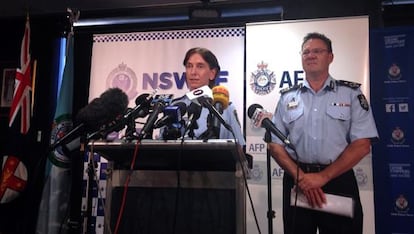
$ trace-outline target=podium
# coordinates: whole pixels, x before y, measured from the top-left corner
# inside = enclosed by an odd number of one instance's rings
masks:
[[[110,233],[114,231],[123,201],[125,202],[119,227],[118,233],[138,233],[165,234],[169,233],[184,234],[188,233],[201,234],[246,234],[245,184],[242,169],[247,173],[247,162],[240,146],[232,140],[214,140],[205,141],[198,140],[172,141],[142,140],[137,146],[135,142],[93,142],[89,144],[89,148],[108,160],[106,194],[105,233]],[[130,170],[135,149],[138,152],[133,170]],[[129,173],[130,179],[125,198],[124,193],[125,183]],[[107,229],[110,225],[111,232]]]

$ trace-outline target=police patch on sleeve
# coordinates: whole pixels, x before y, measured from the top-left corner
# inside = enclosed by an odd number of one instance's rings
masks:
[[[360,94],[357,96],[361,106],[364,110],[368,111],[369,109],[369,105],[367,100],[363,94]]]

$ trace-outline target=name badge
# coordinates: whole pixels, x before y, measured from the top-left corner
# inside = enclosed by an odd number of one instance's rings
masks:
[[[292,101],[288,103],[287,107],[289,108],[287,109],[293,109],[298,107],[298,102],[294,100],[292,100]]]

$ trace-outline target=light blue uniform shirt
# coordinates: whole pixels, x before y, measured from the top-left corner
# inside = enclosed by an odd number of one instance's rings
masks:
[[[330,76],[326,81],[323,88],[317,93],[312,90],[307,81],[297,87],[284,91],[281,96],[272,119],[277,128],[288,137],[296,149],[297,155],[292,150],[287,147],[286,148],[293,159],[305,163],[329,164],[336,160],[349,143],[357,139],[366,138],[376,139],[378,135],[371,109],[368,104],[357,83],[335,80]],[[272,142],[283,145],[283,142],[272,134]]]
[[[235,107],[232,103],[229,103],[228,107],[223,110],[222,118],[231,126],[235,136],[221,124],[220,129],[220,134],[219,139],[233,139],[235,138],[238,143],[242,146],[246,144],[244,137],[241,130],[241,126],[238,119]],[[194,129],[195,138],[197,138],[207,130],[207,121],[209,113],[208,109],[203,107],[200,116],[197,120],[198,129]],[[187,96],[184,96],[175,100],[170,104],[173,105],[176,103],[181,102],[186,103],[187,107],[191,104],[191,100],[189,100]]]

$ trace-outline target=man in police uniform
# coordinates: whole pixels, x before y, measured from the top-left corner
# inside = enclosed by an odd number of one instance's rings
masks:
[[[363,215],[356,178],[352,169],[363,157],[370,153],[371,140],[379,138],[372,113],[366,100],[357,83],[335,80],[329,75],[329,67],[334,57],[332,50],[331,40],[321,33],[310,33],[304,37],[301,50],[302,65],[306,75],[306,79],[303,84],[281,91],[281,97],[277,106],[272,120],[276,127],[288,136],[295,149],[287,148],[282,141],[274,136],[269,146],[273,157],[285,171],[283,182],[283,207],[284,229],[287,234],[298,233],[302,234],[315,233],[318,229],[320,234],[329,233],[362,233],[363,225]],[[352,218],[330,213],[301,208],[290,205],[292,188],[296,188],[298,192],[304,194],[310,207],[322,207],[326,200],[326,193],[352,197],[354,202],[354,213]]]
[[[196,47],[187,51],[182,64],[185,66],[186,73],[186,82],[188,87],[191,91],[207,85],[212,89],[215,85],[215,81],[219,74],[220,68],[217,58],[211,51],[205,48]],[[235,106],[230,102],[226,109],[223,110],[222,117],[231,127],[237,141],[241,146],[245,146],[245,140],[241,130],[241,126],[237,117]],[[194,137],[197,138],[204,139],[204,136],[208,136],[210,134],[206,134],[209,130],[207,126],[208,122],[209,109],[203,107],[200,116],[197,120],[197,127],[194,131]],[[234,135],[221,124],[219,134],[219,135],[214,138],[225,139],[234,139]],[[184,96],[173,101],[172,104],[179,102],[183,102],[188,106],[190,105],[191,101],[185,94]]]

